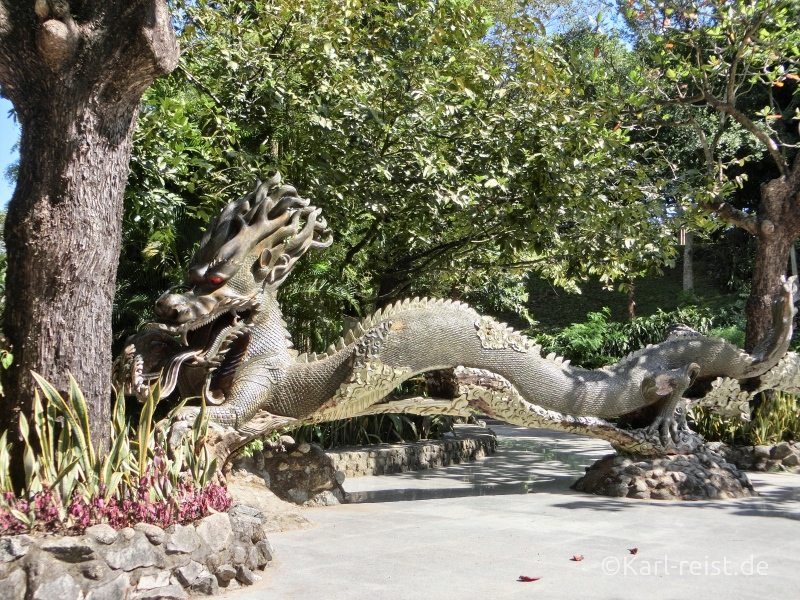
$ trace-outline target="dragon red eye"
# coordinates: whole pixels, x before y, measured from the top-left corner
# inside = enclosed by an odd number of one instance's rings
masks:
[[[206,277],[206,282],[212,285],[219,285],[223,282],[223,278],[219,276],[210,276]]]

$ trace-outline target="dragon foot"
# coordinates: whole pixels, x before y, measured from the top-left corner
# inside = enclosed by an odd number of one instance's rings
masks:
[[[695,451],[703,442],[702,438],[688,427],[686,416],[688,401],[681,400],[678,406],[673,409],[667,407],[656,417],[651,425],[644,430],[644,436],[657,439],[666,454],[679,454]]]

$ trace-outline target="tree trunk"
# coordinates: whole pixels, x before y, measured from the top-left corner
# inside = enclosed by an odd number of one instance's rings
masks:
[[[800,170],[797,162],[790,178],[783,177],[773,180],[761,188],[761,201],[758,211],[758,231],[756,237],[756,250],[751,292],[746,305],[747,322],[745,348],[749,351],[756,347],[764,338],[771,326],[772,320],[771,307],[772,301],[778,291],[780,278],[786,274],[790,249],[800,233]]]
[[[683,291],[693,294],[694,290],[693,263],[694,250],[693,237],[693,232],[687,230],[685,233],[685,241],[683,257]]]
[[[142,93],[157,76],[170,72],[177,64],[177,47],[164,0],[114,1],[74,0],[71,7],[66,1],[42,0],[26,2],[0,0],[0,85],[14,105],[22,130],[18,184],[8,209],[5,233],[8,259],[5,329],[15,357],[0,415],[0,428],[15,432],[20,411],[30,416],[34,385],[29,371],[37,371],[61,390],[68,390],[68,373],[72,373],[87,398],[94,445],[101,456],[109,441],[111,314],[120,244],[124,186],[126,182],[133,130]]]
[[[631,280],[627,289],[627,306],[628,316],[630,321],[634,321],[636,317],[635,312],[635,291],[634,282]]]

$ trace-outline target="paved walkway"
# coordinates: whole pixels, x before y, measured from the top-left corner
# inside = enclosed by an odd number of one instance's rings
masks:
[[[750,499],[708,502],[664,502],[606,498],[572,492],[569,487],[588,465],[611,450],[605,442],[553,432],[490,424],[502,442],[496,454],[482,461],[435,470],[347,480],[344,485],[354,502],[342,506],[310,509],[304,513],[318,525],[312,529],[270,535],[280,562],[257,586],[227,595],[238,600],[272,599],[299,600],[375,600],[539,598],[800,598],[800,475],[754,473],[750,478],[762,496]],[[520,583],[518,576],[542,577],[536,582]],[[569,560],[575,555],[585,557],[580,561]]]

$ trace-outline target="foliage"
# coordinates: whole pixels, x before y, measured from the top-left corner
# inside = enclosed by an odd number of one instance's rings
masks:
[[[209,425],[202,413],[193,426],[191,436],[185,437],[173,456],[167,456],[166,429],[154,425],[153,416],[160,397],[159,388],[154,389],[143,406],[136,431],[126,421],[124,398],[118,396],[113,412],[111,449],[106,457],[97,456],[91,440],[86,401],[71,376],[69,395],[66,400],[42,377],[34,375],[44,397],[44,404],[37,390],[34,402],[32,427],[24,415],[20,415],[20,429],[24,442],[23,458],[25,477],[24,489],[20,495],[15,494],[9,473],[11,444],[7,444],[7,431],[0,438],[0,529],[6,532],[69,530],[78,532],[95,523],[106,522],[117,528],[144,521],[167,527],[170,523],[191,521],[211,512],[225,510],[231,502],[224,487],[215,477],[216,459],[210,458],[202,439]]]
[[[688,306],[669,313],[659,310],[656,314],[646,317],[639,317],[628,323],[609,322],[610,311],[605,307],[602,312],[588,313],[586,322],[573,324],[556,335],[541,334],[537,335],[537,340],[543,347],[542,353],[554,352],[571,360],[574,364],[588,368],[597,368],[618,360],[626,355],[647,345],[660,343],[666,339],[670,327],[677,323],[682,323],[691,327],[701,333],[707,334],[711,328],[713,315],[709,309]]]
[[[327,423],[302,426],[287,432],[298,442],[316,443],[326,448],[355,445],[365,445],[377,443],[393,443],[409,441],[414,442],[425,439],[435,439],[452,430],[453,418],[443,415],[423,416],[399,414],[385,414],[359,417]]]
[[[384,4],[375,0],[323,0],[191,2],[174,1],[183,52],[180,67],[168,78],[157,82],[146,94],[136,136],[126,203],[125,238],[117,305],[116,332],[133,328],[156,292],[179,280],[201,226],[257,175],[276,170],[322,207],[338,239],[333,248],[303,268],[282,288],[288,318],[303,349],[321,350],[341,332],[342,315],[360,315],[405,295],[464,296],[502,267],[516,276],[533,267],[561,285],[569,285],[591,271],[610,282],[674,260],[676,252],[646,148],[615,127],[616,104],[588,96],[585,77],[545,35],[540,23],[529,11],[501,10],[499,3],[465,0]],[[151,282],[140,276],[144,270],[153,273]]]
[[[800,440],[800,409],[797,396],[778,392],[760,395],[760,402],[756,402],[749,421],[721,417],[702,407],[696,407],[691,410],[689,416],[693,423],[696,431],[709,441],[721,441],[729,444],[750,445],[771,445],[787,440]]]

